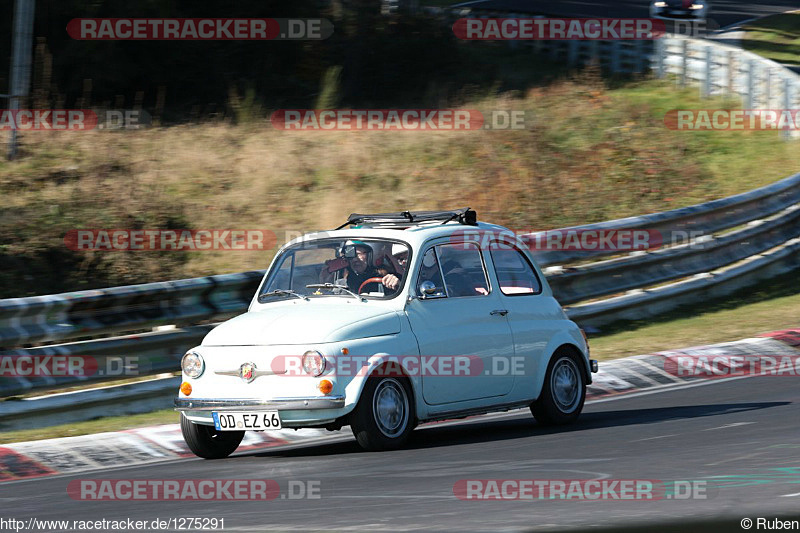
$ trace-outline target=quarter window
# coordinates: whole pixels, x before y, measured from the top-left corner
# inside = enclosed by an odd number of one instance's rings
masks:
[[[492,246],[491,254],[501,291],[505,295],[536,294],[541,291],[541,285],[533,267],[521,251],[515,248],[508,248]]]

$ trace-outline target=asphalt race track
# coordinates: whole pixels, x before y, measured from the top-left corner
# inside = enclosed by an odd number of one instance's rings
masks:
[[[527,412],[520,411],[418,428],[407,450],[378,453],[362,452],[348,432],[343,431],[341,440],[236,456],[220,461],[189,459],[152,465],[0,484],[0,505],[9,517],[78,520],[122,519],[147,520],[177,517],[225,517],[225,530],[335,530],[339,529],[380,530],[430,529],[439,530],[557,530],[682,523],[712,519],[721,520],[712,530],[740,531],[739,521],[746,518],[800,515],[800,390],[795,377],[759,377],[681,385],[654,393],[634,393],[588,404],[578,424],[556,431],[539,427]],[[601,479],[605,478],[703,482],[705,499],[637,501],[539,499],[524,501],[463,501],[454,496],[454,484],[461,479]],[[283,497],[261,502],[207,501],[74,501],[67,495],[67,484],[74,479],[240,479],[245,478],[276,479]],[[319,481],[319,499],[285,499],[289,481]]]
[[[559,0],[555,1],[537,0],[478,0],[471,2],[466,2],[460,5],[471,8],[524,13],[532,13],[556,16],[585,17],[625,17],[644,18],[649,17],[649,0],[621,0],[613,2],[606,0]],[[750,2],[739,0],[711,0],[710,18],[716,22],[721,28],[750,19],[800,8],[800,3],[796,0],[770,0]]]

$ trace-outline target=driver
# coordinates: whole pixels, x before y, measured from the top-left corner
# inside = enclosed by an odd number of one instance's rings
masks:
[[[372,264],[372,247],[360,241],[348,241],[342,248],[342,253],[347,264],[342,268],[348,289],[357,293],[363,282],[370,278],[380,278],[386,295],[392,295],[400,285],[400,276],[396,273],[391,265],[382,265],[380,271]],[[346,257],[345,249],[351,246],[355,249],[351,257]],[[329,268],[323,268],[322,272],[323,276],[329,272]]]

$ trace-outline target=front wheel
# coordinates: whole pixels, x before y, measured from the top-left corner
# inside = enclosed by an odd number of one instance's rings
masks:
[[[363,390],[358,404],[351,416],[350,423],[353,433],[361,447],[369,451],[391,450],[401,447],[407,440],[414,427],[415,416],[410,385],[406,378],[383,377],[369,377]]]
[[[185,441],[190,450],[199,457],[207,459],[216,459],[225,458],[235,451],[243,439],[244,431],[217,431],[214,426],[196,424],[188,420],[185,416],[181,415],[180,427]]]
[[[552,358],[549,364],[540,396],[530,407],[532,414],[541,425],[564,425],[574,422],[581,412],[585,401],[586,389],[586,383],[584,375],[580,367],[579,357],[572,353],[559,353]]]

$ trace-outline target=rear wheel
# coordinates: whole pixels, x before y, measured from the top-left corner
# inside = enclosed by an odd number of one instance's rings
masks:
[[[216,459],[225,458],[235,451],[243,439],[244,431],[217,431],[214,426],[196,424],[190,421],[182,413],[180,423],[182,434],[187,445],[192,452],[199,457],[207,459]]]
[[[540,396],[530,407],[532,414],[541,425],[562,425],[574,422],[581,412],[585,401],[586,389],[586,382],[578,356],[570,352],[560,352],[553,357],[549,364]]]
[[[361,447],[369,451],[391,450],[401,447],[407,440],[415,424],[415,420],[411,389],[406,377],[369,377],[358,404],[351,416],[350,423],[353,433]]]

